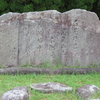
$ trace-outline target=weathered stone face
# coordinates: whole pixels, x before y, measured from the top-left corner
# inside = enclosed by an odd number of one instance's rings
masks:
[[[95,64],[99,65],[100,63],[100,22],[96,14],[95,13],[84,10],[77,9],[73,9],[73,10],[66,12],[62,13],[55,11],[57,10],[53,10],[38,12],[33,12],[18,14],[20,13],[8,13],[4,15],[0,16],[0,65],[3,66],[17,66],[21,64],[25,64],[29,63],[32,65],[42,64],[42,63],[46,62],[54,64],[58,62],[65,65],[78,65],[85,66]]]
[[[63,93],[67,91],[68,92],[72,92],[72,87],[70,87],[64,84],[60,83],[53,82],[49,82],[47,83],[33,84],[30,85],[31,89],[33,89],[40,92],[49,93],[54,93],[58,92],[59,93]]]
[[[16,87],[11,90],[10,90],[6,92],[2,95],[2,100],[29,100],[29,96],[28,89],[26,86],[21,86],[23,87]]]
[[[19,21],[16,19],[18,14],[15,14],[10,13],[0,16],[0,66],[17,66],[18,50],[18,41],[19,25]]]
[[[68,92],[73,93],[73,88],[62,83],[52,82],[48,82],[46,83],[42,83],[32,84],[30,85],[31,91],[34,90],[38,92],[46,93],[64,93]],[[18,86],[20,87],[16,87],[11,90],[6,91],[8,92],[3,93],[1,98],[0,99],[1,100],[28,100],[31,98],[29,97],[36,94],[35,92],[35,94],[28,91],[28,88],[25,86]],[[78,94],[78,96],[79,100],[100,100],[100,99],[94,99],[90,96],[95,96],[95,93],[96,95],[99,90],[100,92],[100,88],[94,85],[85,85],[81,87],[79,87],[76,89],[76,93],[75,94],[71,94],[73,95],[72,97],[77,94]],[[64,98],[68,99],[67,94],[65,98],[64,96]],[[32,100],[35,99],[37,99],[33,97],[35,96],[33,96]],[[55,95],[57,94],[53,94]]]
[[[63,18],[61,19],[65,20],[62,22],[62,28],[64,32],[63,33],[64,36],[62,37],[65,37],[62,43],[62,45],[64,45],[62,49],[62,60],[65,64],[74,65],[78,65],[85,66],[93,64],[100,64],[99,62],[100,56],[99,57],[100,53],[100,27],[99,29],[100,25],[100,22],[98,18],[95,13],[84,11],[86,10],[73,10],[66,12],[62,14]]]
[[[30,13],[24,14],[24,16],[23,20],[20,21],[19,44],[19,64],[24,64],[30,62],[32,65],[41,64],[44,62],[52,62],[56,59],[59,58],[60,49],[61,45],[60,46],[61,40],[61,36],[62,28],[55,19],[52,18],[53,17],[60,15],[61,14],[55,11],[45,11],[47,12],[42,12]],[[52,17],[50,19],[49,17],[51,16]],[[46,16],[47,18],[44,17]],[[53,15],[54,12],[54,16]],[[36,17],[37,16],[39,17]]]
[[[98,86],[92,85],[84,85],[86,86],[78,87],[76,90],[76,91],[79,97],[80,98],[84,100],[90,100],[90,96],[94,94],[99,91],[100,91],[100,88],[96,87]],[[92,99],[91,98],[91,100],[92,100]],[[95,99],[94,98],[94,100],[95,100]]]

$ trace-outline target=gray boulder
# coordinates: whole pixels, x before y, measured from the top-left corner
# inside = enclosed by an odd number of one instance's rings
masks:
[[[86,100],[89,100],[90,96],[99,91],[100,91],[100,88],[96,87],[98,86],[92,85],[86,85],[81,87],[80,87],[76,89],[77,95],[78,93],[79,98]]]
[[[72,87],[66,86],[65,84],[53,82],[50,82],[46,83],[32,84],[30,85],[31,89],[33,89],[40,92],[49,93],[55,93],[56,92],[63,93],[67,91],[72,91]]]
[[[61,13],[55,10],[51,10],[39,12],[35,12],[21,13],[23,14],[17,13],[13,13],[11,12],[0,16],[0,66],[8,67],[22,65],[20,64],[25,65],[29,63],[33,66],[36,65],[40,65],[44,63],[45,62],[51,63],[52,65],[56,65],[57,62],[64,65],[85,66],[96,64],[99,65],[100,63],[100,23],[99,19],[95,13],[84,10],[78,9],[74,9],[63,13]]]
[[[1,68],[0,70],[0,74],[11,74],[15,75],[15,74],[19,75],[17,74],[31,74],[31,73],[35,74],[33,73],[38,74],[51,74],[49,75],[58,74],[85,74],[89,73],[87,74],[92,73],[100,73],[100,68],[57,68],[53,70],[54,69],[48,68],[25,68],[15,67],[11,67],[9,68]]]
[[[29,95],[28,90],[26,86],[21,86],[23,87],[16,87],[11,90],[10,90],[6,92],[2,95],[2,100],[28,100],[29,99]]]
[[[100,100],[100,99],[89,99],[92,100]]]

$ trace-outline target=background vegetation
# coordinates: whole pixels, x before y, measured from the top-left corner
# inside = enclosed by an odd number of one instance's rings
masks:
[[[96,12],[100,19],[100,0],[0,0],[0,15],[1,15],[8,12],[18,12],[22,13],[23,12],[36,11],[51,10],[57,10],[61,12],[64,12],[69,10],[78,8],[83,9],[87,9],[85,10]]]

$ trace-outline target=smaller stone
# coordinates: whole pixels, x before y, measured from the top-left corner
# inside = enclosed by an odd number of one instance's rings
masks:
[[[79,98],[86,100],[88,100],[90,97],[92,95],[100,90],[100,88],[96,87],[98,86],[92,85],[86,85],[81,87],[80,87],[76,89],[77,95],[78,93]],[[95,100],[95,99],[94,98],[94,100]]]
[[[51,82],[47,82],[47,83],[33,84],[30,85],[31,89],[35,89],[34,90],[46,93],[53,93],[58,92],[63,93],[67,91],[72,91],[72,87],[70,87],[66,85],[61,83]]]
[[[89,99],[92,100],[100,100],[100,99]]]
[[[29,99],[29,95],[28,90],[26,86],[22,86],[20,87],[16,87],[11,90],[10,90],[6,92],[2,95],[2,100],[28,100]]]

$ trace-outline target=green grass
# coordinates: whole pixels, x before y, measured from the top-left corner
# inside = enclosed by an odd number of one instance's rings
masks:
[[[0,75],[0,98],[2,94],[7,91],[15,87],[22,86],[27,86],[29,88],[30,96],[30,100],[79,100],[76,94],[75,93],[75,89],[78,87],[88,84],[92,84],[98,86],[100,89],[100,74],[96,74],[97,73],[93,74],[79,75],[38,75],[34,74],[20,75],[14,75],[16,76],[10,75]],[[30,89],[30,84],[37,83],[43,83],[46,82],[58,82],[63,83],[69,86],[73,87],[73,91],[71,94],[70,92],[62,93],[46,94],[35,91]],[[94,98],[100,98],[100,92],[98,92],[98,94],[91,97]]]
[[[43,64],[39,65],[33,66],[29,63],[28,63],[25,65],[22,64],[17,67],[24,68],[51,68],[49,69],[53,70],[57,68],[100,68],[100,66],[96,65],[98,64],[88,65],[87,67],[83,66],[74,66],[70,65],[72,66],[68,65],[64,65],[56,61],[56,65],[52,65],[51,63],[45,62]],[[2,66],[1,68],[3,68]]]

